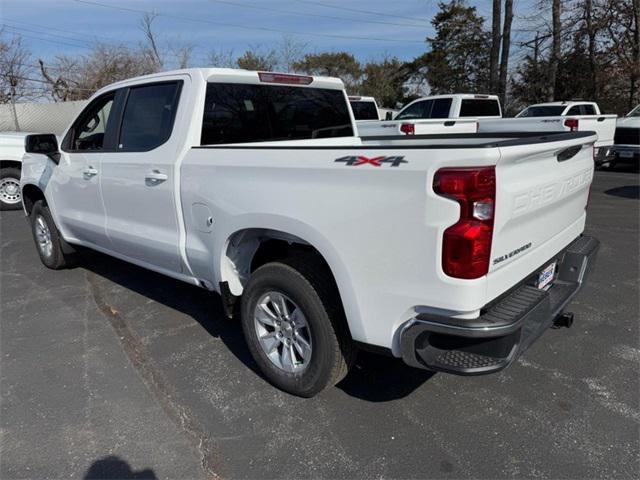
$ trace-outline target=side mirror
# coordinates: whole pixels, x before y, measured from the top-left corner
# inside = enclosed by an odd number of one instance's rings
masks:
[[[25,151],[28,153],[43,154],[50,158],[55,164],[58,164],[60,160],[60,154],[57,139],[54,134],[35,134],[25,136]]]
[[[391,120],[393,119],[393,115],[392,112],[388,111],[387,111],[385,116],[385,120]]]

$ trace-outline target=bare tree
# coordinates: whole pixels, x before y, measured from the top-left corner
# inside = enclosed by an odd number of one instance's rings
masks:
[[[291,35],[284,35],[278,46],[279,68],[286,72],[292,71],[293,66],[296,62],[300,61],[308,46],[307,42],[296,41]]]
[[[159,14],[152,12],[146,12],[141,18],[139,26],[144,34],[148,44],[147,48],[150,55],[156,64],[159,70],[164,69],[164,58],[161,54],[158,45],[158,41],[155,33],[153,29],[153,24]]]
[[[510,50],[511,32],[511,28],[513,17],[513,0],[505,0],[505,14],[502,38],[502,51],[500,64],[499,87],[499,94],[501,99],[502,105],[505,105],[506,99],[507,80],[508,72],[508,65]]]
[[[31,54],[22,44],[21,36],[14,36],[7,40],[2,37],[2,32],[0,29],[0,103],[10,103],[12,106],[12,113],[16,132],[20,127],[15,106],[16,101],[28,97],[34,96],[33,82],[29,79],[32,69],[30,65]]]
[[[493,0],[492,17],[492,39],[490,55],[490,75],[489,86],[492,93],[496,91],[498,87],[498,64],[501,40],[500,32],[501,20],[501,0]]]
[[[182,46],[175,51],[175,56],[178,64],[178,68],[184,69],[189,67],[192,55],[194,50],[194,46],[190,44]]]
[[[237,66],[236,62],[234,59],[234,54],[232,49],[224,50],[220,49],[211,52],[208,57],[208,61],[209,65],[213,67],[228,68],[233,68]]]
[[[50,90],[49,94],[56,101],[66,101],[86,99],[94,92],[106,85],[129,78],[159,71],[159,66],[147,53],[144,49],[132,50],[125,47],[105,44],[96,44],[88,55],[79,57],[57,56],[51,68],[47,67],[43,61],[39,60],[43,79],[49,86]],[[57,72],[56,76],[51,72]]]

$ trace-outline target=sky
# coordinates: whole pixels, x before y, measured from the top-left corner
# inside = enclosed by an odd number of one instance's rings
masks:
[[[437,0],[158,0],[0,0],[0,20],[4,35],[19,34],[35,59],[40,58],[47,60],[61,54],[69,55],[87,53],[96,41],[135,46],[144,40],[139,24],[143,12],[156,12],[158,16],[154,24],[162,46],[167,49],[180,44],[193,44],[191,66],[205,66],[210,52],[232,52],[237,57],[247,49],[257,47],[266,51],[277,46],[285,36],[305,45],[305,53],[344,50],[351,52],[361,61],[379,59],[387,55],[409,60],[427,51],[425,38],[434,34],[430,21],[439,8]],[[515,0],[514,40],[527,39],[527,32],[519,31],[531,14],[532,0]],[[479,13],[490,19],[491,0],[468,0],[469,4],[477,7]]]

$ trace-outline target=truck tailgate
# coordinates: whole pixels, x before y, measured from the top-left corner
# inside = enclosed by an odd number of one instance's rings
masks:
[[[564,124],[566,120],[577,120],[578,124],[577,130],[583,132],[591,131],[595,132],[598,136],[596,143],[596,147],[603,146],[612,145],[615,131],[616,121],[616,115],[579,115],[577,116],[562,116],[519,118],[485,119],[479,119],[478,124],[478,132],[484,133],[497,132],[511,132],[515,131],[530,132],[571,131],[570,127]]]
[[[587,137],[533,145],[500,146],[501,157],[496,167],[496,204],[488,288],[489,298],[493,298],[532,273],[534,268],[542,267],[581,233],[584,227],[586,206],[594,170],[593,153],[593,144],[596,139],[595,134]]]
[[[582,116],[577,118],[579,122],[578,127],[578,131],[596,131],[598,138],[595,144],[596,147],[613,145],[614,141],[614,138],[616,126],[616,115],[598,115],[594,116]]]

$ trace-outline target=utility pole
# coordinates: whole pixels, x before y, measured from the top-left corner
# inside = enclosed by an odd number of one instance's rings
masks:
[[[510,50],[511,28],[513,17],[513,0],[505,0],[505,14],[502,38],[502,48],[499,79],[499,93],[502,105],[505,106],[508,74],[508,63]]]

